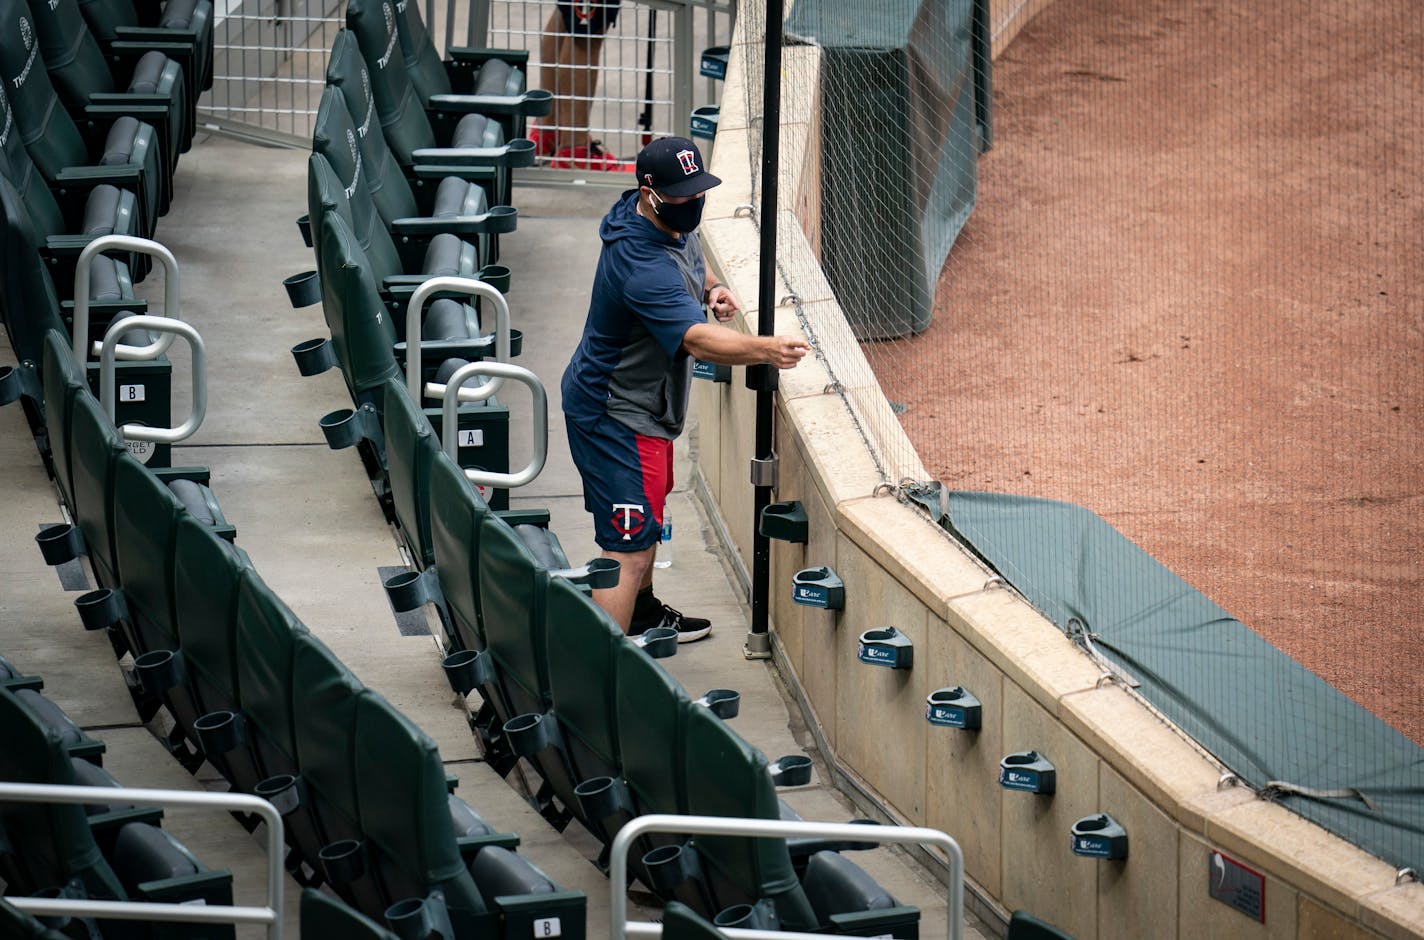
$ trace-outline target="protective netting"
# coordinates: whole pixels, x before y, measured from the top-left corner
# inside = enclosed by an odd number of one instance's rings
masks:
[[[1424,414],[1424,16],[1411,0],[1325,6],[1286,0],[1230,7],[1204,2],[1073,0],[993,5],[987,20],[993,54],[991,100],[966,123],[923,112],[907,77],[923,62],[973,63],[977,11],[957,3],[845,5],[856,38],[841,49],[826,2],[789,8],[781,131],[794,142],[782,158],[780,243],[802,238],[812,250],[777,260],[791,295],[811,295],[828,279],[851,324],[860,316],[899,318],[904,336],[858,344],[872,375],[856,364],[852,331],[817,328],[818,343],[888,480],[942,480],[950,488],[1056,499],[1087,507],[1241,623],[1415,743],[1424,742],[1424,659],[1413,622],[1424,600],[1421,572]],[[973,202],[933,280],[928,321],[896,315],[891,300],[914,291],[914,260],[929,262],[921,206],[881,169],[895,164],[912,180],[935,180],[947,152],[969,153],[990,142],[974,163]],[[1296,734],[1311,705],[1283,698],[1257,709],[1259,691],[1211,676],[1206,687],[1213,701],[1246,716],[1262,747],[1298,766],[1329,765],[1341,738],[1369,739],[1361,728],[1333,719],[1324,735]],[[760,2],[740,6],[748,114],[760,113]],[[865,219],[855,251],[841,251],[825,230],[845,180],[859,180],[851,204]],[[875,97],[844,82],[845,62],[856,56],[883,66],[860,71],[893,89]],[[1352,753],[1358,780],[1377,780],[1396,762],[1365,747]],[[1077,530],[1044,518],[1035,537],[1072,556]],[[1216,652],[1210,632],[1185,632],[1175,645],[1209,661]],[[922,146],[924,127],[949,127],[939,151]],[[984,73],[949,82],[949,89],[988,82]],[[1403,786],[1424,793],[1424,774]],[[937,15],[948,29],[923,28]]]

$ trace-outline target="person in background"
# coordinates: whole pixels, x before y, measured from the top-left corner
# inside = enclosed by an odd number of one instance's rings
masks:
[[[560,0],[545,25],[541,39],[541,85],[555,96],[548,126],[530,128],[538,155],[554,157],[550,165],[557,169],[598,170],[619,170],[624,166],[589,135],[590,112],[598,80],[600,54],[607,31],[615,25],[620,9],[620,0]]]
[[[621,562],[620,582],[613,588],[593,591],[593,598],[631,636],[659,626],[677,629],[679,642],[691,642],[711,634],[710,621],[685,615],[659,600],[652,591],[653,564],[662,527],[666,497],[672,491],[673,443],[682,431],[687,412],[694,359],[725,365],[769,364],[781,369],[793,368],[808,351],[808,343],[797,337],[751,335],[706,321],[705,304],[719,322],[732,319],[739,307],[731,291],[707,272],[697,231],[707,191],[721,182],[704,168],[697,146],[684,137],[664,137],[647,144],[636,157],[637,188],[625,191],[601,221],[602,246],[583,335],[562,377],[561,390],[571,454],[582,479],[586,509],[594,515],[595,539],[605,556]]]

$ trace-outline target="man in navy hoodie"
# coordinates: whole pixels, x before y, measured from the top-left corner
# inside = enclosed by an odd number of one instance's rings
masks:
[[[707,304],[718,321],[729,321],[739,308],[730,290],[706,271],[697,230],[706,192],[721,181],[705,170],[698,148],[687,138],[665,137],[644,146],[636,160],[637,189],[625,191],[601,222],[602,247],[583,336],[562,379],[562,399],[572,456],[582,478],[586,508],[594,515],[595,539],[605,555],[622,563],[618,586],[593,592],[593,599],[633,636],[657,626],[677,628],[679,643],[700,639],[711,633],[709,620],[686,616],[656,599],[652,589],[652,566],[661,532],[665,500],[672,487],[672,442],[682,431],[688,406],[693,358],[724,365],[770,364],[780,369],[793,368],[809,349],[804,340],[788,336],[760,337],[709,323],[702,307]]]

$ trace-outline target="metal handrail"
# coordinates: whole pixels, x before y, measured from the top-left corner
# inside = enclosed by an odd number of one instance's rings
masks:
[[[91,264],[94,257],[104,251],[119,250],[152,256],[160,260],[165,269],[164,314],[165,319],[180,319],[180,280],[176,259],[168,248],[153,240],[128,235],[103,235],[89,242],[80,253],[74,279],[74,304],[72,350],[76,362],[82,370],[89,354],[99,354],[99,344],[88,345]],[[127,360],[143,360],[155,358],[167,351],[173,341],[172,335],[165,335],[155,342],[145,346],[120,345],[117,349],[118,357]],[[126,321],[132,329],[132,321]]]
[[[547,394],[540,379],[530,370],[505,362],[478,361],[466,364],[451,376],[444,387],[442,410],[442,444],[447,454],[458,461],[458,407],[465,393],[464,384],[474,376],[489,376],[495,379],[469,391],[479,401],[492,396],[500,379],[511,379],[527,385],[531,391],[533,419],[532,436],[532,451],[530,463],[518,473],[502,473],[466,468],[463,474],[476,485],[512,488],[526,485],[534,480],[542,470],[547,459],[548,441]]]
[[[49,785],[0,782],[0,802],[87,804],[121,801],[134,804],[243,811],[258,814],[267,825],[267,907],[204,905],[177,903],[131,902],[58,898],[5,897],[8,904],[35,916],[68,916],[173,922],[250,924],[266,925],[268,940],[282,940],[284,823],[276,809],[267,801],[251,795],[130,788]]]
[[[773,820],[723,817],[650,814],[634,818],[620,829],[610,846],[610,938],[661,938],[661,924],[627,920],[627,854],[634,841],[650,832],[745,836],[765,838],[818,837],[836,841],[927,844],[941,847],[948,857],[947,932],[948,940],[961,940],[964,919],[963,896],[964,869],[962,851],[954,839],[942,831],[923,827],[869,826],[863,824]],[[729,937],[750,940],[824,940],[824,935],[777,931],[718,928]]]
[[[426,301],[435,293],[450,292],[488,299],[494,304],[496,316],[495,337],[497,362],[508,363],[511,358],[510,323],[509,307],[503,295],[491,285],[473,278],[450,276],[441,276],[428,279],[420,284],[412,295],[407,308],[406,329],[407,358],[406,365],[407,386],[410,397],[418,406],[423,400],[421,381],[422,354],[421,349],[421,317]],[[499,385],[502,378],[496,376],[492,381],[493,387],[487,394],[476,396],[473,390],[462,390],[461,402],[476,402],[492,395]],[[431,397],[445,398],[446,385],[428,383],[423,392]]]
[[[100,402],[111,421],[115,421],[115,361],[117,350],[125,348],[116,341],[119,335],[132,329],[145,329],[164,334],[170,346],[174,335],[182,336],[190,345],[192,352],[192,387],[190,416],[179,428],[152,428],[141,425],[124,425],[118,429],[126,439],[170,444],[180,442],[195,433],[205,417],[207,399],[205,346],[195,327],[185,322],[158,316],[138,316],[111,323],[100,346]]]

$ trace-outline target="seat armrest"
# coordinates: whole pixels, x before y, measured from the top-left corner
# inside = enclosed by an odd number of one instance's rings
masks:
[[[511,96],[507,95],[439,94],[429,96],[426,110],[435,114],[462,115],[474,113],[488,115],[517,115],[522,113],[527,100],[526,95]]]
[[[416,236],[428,238],[445,233],[457,235],[505,234],[515,231],[517,212],[491,212],[475,216],[403,218],[393,220],[389,226],[392,236]]]
[[[888,936],[907,935],[895,932],[896,928],[905,927],[918,924],[920,917],[919,908],[901,905],[894,907],[874,910],[836,914],[831,914],[829,918],[835,933],[862,936]]]
[[[199,41],[197,35],[191,31],[161,27],[127,26],[121,25],[114,28],[115,41],[112,45],[141,46],[145,49],[155,48],[155,43],[161,51],[167,51],[167,46],[173,46],[190,52]]]
[[[158,902],[202,902],[216,905],[227,906],[232,904],[232,874],[228,869],[199,872],[183,876],[140,883],[137,887],[137,892],[144,900]]]
[[[504,924],[503,937],[524,937],[559,934],[568,937],[585,937],[587,910],[587,897],[579,891],[556,891],[552,892],[513,896],[503,895],[494,897],[492,906],[502,913]],[[535,930],[537,923],[541,930]]]
[[[210,483],[211,475],[210,469],[206,467],[167,467],[165,468],[149,468],[153,475],[165,484],[181,480],[189,481],[206,485]]]
[[[495,352],[495,337],[491,334],[485,337],[457,340],[421,341],[422,361],[433,366],[445,359],[457,357],[461,358],[480,359],[491,357]],[[405,363],[408,346],[407,342],[400,342],[394,345],[393,350],[400,363]]]
[[[105,184],[110,184],[125,187],[139,187],[142,182],[142,171],[140,167],[132,165],[94,165],[92,166],[76,166],[63,168],[56,175],[55,184],[60,187],[79,186],[86,188],[92,188]]]
[[[502,60],[512,65],[523,66],[527,65],[530,53],[526,50],[477,47],[453,46],[446,49],[449,61],[457,64],[478,66],[492,60]]]
[[[109,50],[114,56],[126,59],[136,59],[151,51],[159,51],[174,60],[184,64],[194,56],[194,42],[181,40],[171,41],[164,41],[160,39],[148,39],[130,40],[120,34],[109,46]],[[184,88],[187,93],[196,94],[192,90]]]
[[[409,174],[419,180],[438,180],[448,177],[455,177],[468,182],[486,184],[495,182],[499,175],[498,168],[488,167],[446,165],[433,162],[418,161],[410,167]],[[431,151],[437,154],[441,151]]]
[[[517,848],[520,843],[520,838],[517,834],[509,833],[490,833],[485,835],[465,836],[457,836],[456,843],[462,859],[467,866],[474,857],[482,849],[489,846],[496,846],[513,850]]]
[[[535,165],[534,141],[524,138],[518,138],[499,147],[445,148],[423,148],[413,151],[412,155],[416,164],[430,164],[437,163],[460,167],[527,167]]]
[[[54,258],[77,257],[89,243],[99,236],[82,234],[60,234],[47,236],[42,249],[44,253]]]
[[[158,826],[164,816],[163,809],[156,807],[132,807],[95,814],[87,818],[91,831],[98,833],[109,830],[116,830],[132,822],[140,822]]]
[[[526,510],[510,509],[495,511],[495,515],[512,527],[520,525],[533,525],[546,528],[550,525],[550,514],[548,509],[532,509]]]

